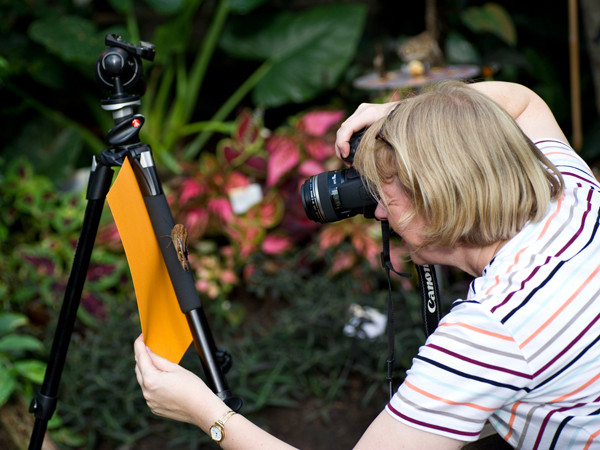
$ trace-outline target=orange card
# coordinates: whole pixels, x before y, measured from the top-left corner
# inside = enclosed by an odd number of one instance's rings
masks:
[[[107,199],[121,238],[130,270],[137,299],[142,331],[145,343],[155,353],[175,363],[179,362],[193,340],[187,320],[181,310],[147,211],[144,200],[129,160],[126,158],[112,187],[107,195]]]

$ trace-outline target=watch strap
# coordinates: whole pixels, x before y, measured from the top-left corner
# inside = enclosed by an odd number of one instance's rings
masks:
[[[229,419],[229,418],[235,414],[237,413],[233,410],[229,410],[222,415],[211,427],[211,430],[213,427],[217,427],[221,430],[221,435],[220,439],[216,439],[211,435],[212,438],[214,442],[220,443],[223,439],[225,436],[225,432],[224,428],[225,424]]]

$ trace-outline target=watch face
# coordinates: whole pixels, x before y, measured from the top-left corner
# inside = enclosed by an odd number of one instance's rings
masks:
[[[223,435],[222,430],[219,426],[215,425],[213,425],[210,429],[210,431],[211,437],[214,441],[219,442],[223,439]]]

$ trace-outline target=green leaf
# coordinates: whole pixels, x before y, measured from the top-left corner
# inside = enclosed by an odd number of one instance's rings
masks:
[[[0,338],[0,352],[11,352],[34,351],[43,351],[44,348],[42,342],[36,338],[31,336],[25,335],[11,334]]]
[[[36,360],[24,360],[15,363],[15,368],[18,373],[25,378],[30,381],[36,384],[42,384],[44,380],[46,365],[40,361]]]
[[[65,427],[61,427],[56,429],[52,434],[53,439],[57,442],[61,443],[69,448],[82,448],[89,444],[87,439],[85,435],[72,431]],[[54,414],[53,417],[58,417],[58,414]]]
[[[33,22],[29,28],[28,33],[31,39],[45,46],[48,51],[58,56],[65,61],[70,62],[79,62],[93,66],[104,47],[104,35],[97,32],[96,28],[93,22],[78,16],[65,16],[60,18],[54,17],[47,17]]]
[[[63,127],[58,127],[50,121],[45,119],[25,123],[22,129],[8,147],[12,153],[30,161],[35,170],[36,174],[46,175],[55,182],[64,180],[68,175],[72,174],[78,157],[82,154],[84,142],[77,129],[71,126]]]
[[[301,102],[309,100],[323,91],[334,87],[342,73],[355,54],[357,43],[362,33],[366,11],[362,5],[341,4],[314,8],[298,13],[282,13],[270,18],[251,23],[246,20],[235,24],[224,32],[221,44],[224,49],[236,57],[263,60],[270,60],[273,64],[270,70],[257,85],[253,93],[253,99],[259,106],[274,107],[290,102]]]
[[[170,14],[176,13],[180,11],[185,0],[145,0],[145,3],[151,7],[155,11],[159,13]]]
[[[4,405],[8,400],[12,394],[16,387],[17,383],[16,376],[12,373],[4,366],[0,364],[0,407]]]
[[[0,336],[7,334],[28,323],[28,319],[25,315],[17,313],[2,313],[0,316]]]
[[[161,62],[168,65],[175,63],[170,60],[170,55],[185,52],[193,41],[189,36],[194,22],[194,16],[202,0],[193,0],[188,2],[185,6],[181,8],[181,11],[170,20],[155,28],[154,35],[151,42],[156,46],[157,51],[156,56],[156,63]]]
[[[133,11],[133,0],[108,0],[108,3],[112,6],[115,11],[121,14],[127,14]]]
[[[263,4],[269,0],[231,0],[230,8],[233,13],[242,14],[246,14],[252,11]]]
[[[471,43],[461,35],[455,32],[448,33],[445,43],[444,54],[448,62],[454,64],[481,64],[481,59],[474,45]]]
[[[516,45],[517,39],[517,34],[515,25],[507,11],[500,5],[496,3],[487,3],[480,7],[472,7],[465,9],[461,16],[462,21],[473,31],[477,33],[482,32],[488,32],[493,34],[508,44],[512,46]]]

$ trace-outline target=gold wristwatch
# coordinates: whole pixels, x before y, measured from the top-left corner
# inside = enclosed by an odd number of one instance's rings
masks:
[[[211,438],[214,442],[219,443],[224,439],[225,433],[224,426],[228,419],[237,412],[230,410],[225,413],[211,426],[209,430]]]

